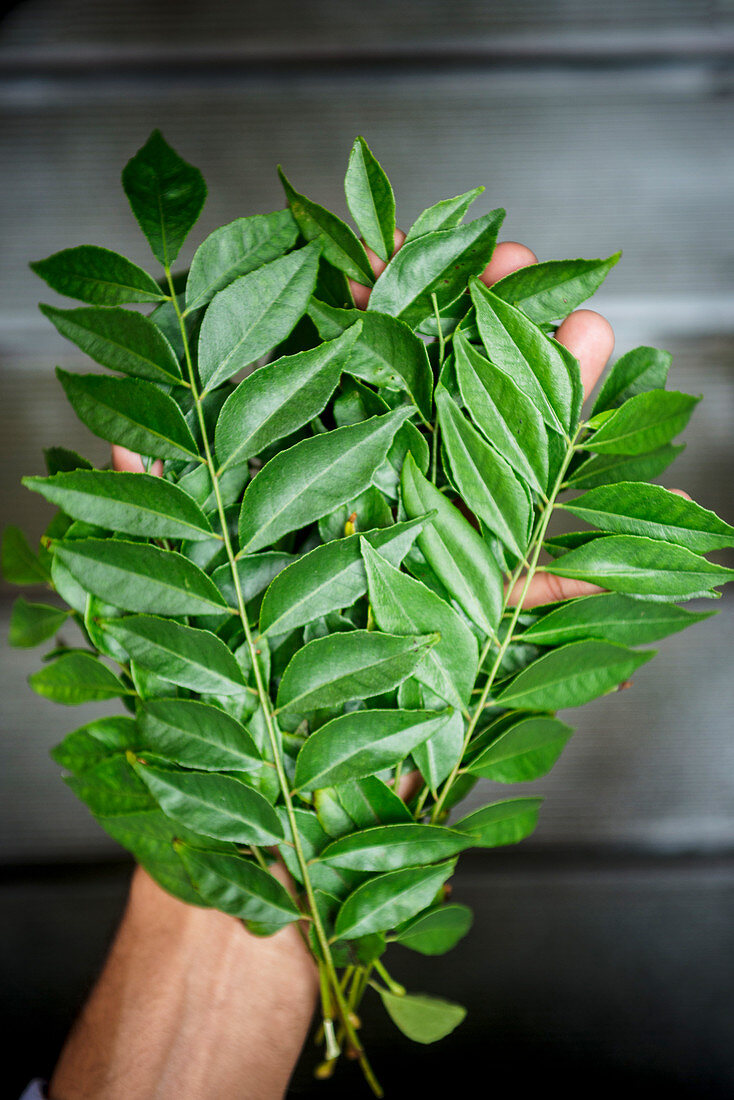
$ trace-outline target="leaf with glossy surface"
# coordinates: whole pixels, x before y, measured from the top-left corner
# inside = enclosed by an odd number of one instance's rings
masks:
[[[365,242],[386,263],[394,249],[395,215],[395,201],[393,191],[386,174],[362,137],[357,137],[352,149],[345,180],[345,193],[348,208]]]
[[[658,449],[669,442],[685,428],[700,397],[674,391],[655,390],[638,394],[630,398],[621,406],[589,437],[584,439],[582,447],[595,453],[610,454],[641,454]]]
[[[712,616],[715,612],[696,613],[674,605],[641,599],[615,593],[604,593],[575,599],[555,606],[551,605],[547,613],[526,629],[520,639],[540,645],[557,645],[586,638],[596,638],[627,645],[639,645],[658,640]]]
[[[303,236],[307,241],[316,243],[322,251],[324,259],[361,285],[372,286],[374,278],[369,260],[363,246],[349,226],[334,214],[305,196],[296,192],[279,166],[278,173],[284,189],[290,210]]]
[[[262,766],[260,755],[249,733],[236,719],[218,708],[198,701],[161,698],[146,701],[140,710],[138,719],[145,746],[182,767],[195,768],[204,771],[255,771]]]
[[[111,755],[123,752],[135,746],[139,737],[135,720],[125,716],[109,716],[88,723],[66,735],[62,742],[52,748],[50,752],[52,759],[64,769],[76,775],[80,775],[100,763]]]
[[[454,856],[467,847],[466,835],[441,826],[411,823],[366,828],[333,841],[319,855],[318,860],[356,871],[384,872],[431,863]]]
[[[437,956],[445,954],[455,946],[469,931],[473,922],[473,913],[468,907],[458,904],[436,906],[412,919],[398,929],[394,937],[394,941],[425,956]]]
[[[395,790],[376,776],[367,776],[340,785],[336,793],[341,804],[352,820],[357,828],[366,828],[371,826],[404,823],[412,823],[413,819],[409,810]]]
[[[484,192],[485,188],[481,186],[453,198],[442,200],[423,211],[411,226],[405,238],[406,242],[435,231],[451,229],[460,225],[471,204]]]
[[[88,702],[97,702],[132,694],[112,671],[94,656],[84,652],[76,651],[63,655],[29,676],[29,684],[36,693],[62,705],[76,705]]]
[[[205,314],[200,332],[198,348],[198,366],[200,379],[205,390],[211,390],[270,351],[286,338],[305,311],[315,286],[319,260],[319,245],[312,244],[287,254],[239,278],[215,295]]]
[[[384,931],[415,915],[431,903],[440,888],[453,872],[456,860],[452,860],[430,867],[418,867],[389,872],[376,876],[360,886],[342,904],[335,921],[335,932],[339,938],[352,939],[375,932]]]
[[[519,309],[536,324],[546,323],[564,318],[594,294],[621,257],[621,252],[617,253],[605,259],[577,259],[543,262],[530,265],[513,272],[492,285],[492,293]]]
[[[536,828],[540,806],[543,800],[539,798],[517,798],[490,804],[461,819],[452,827],[458,831],[462,831],[471,836],[473,847],[496,847],[517,843],[529,836]]]
[[[470,773],[501,783],[527,782],[546,775],[553,767],[573,732],[572,728],[555,718],[544,716],[534,716],[522,719],[505,730],[485,749],[466,766]]]
[[[32,648],[56,634],[68,617],[69,611],[44,604],[31,603],[18,596],[13,605],[9,626],[8,641],[11,646],[23,648]]]
[[[640,455],[614,454],[602,454],[590,456],[569,475],[565,483],[567,487],[582,490],[624,481],[647,481],[660,475],[685,448],[685,444],[677,445],[666,444],[660,448]]]
[[[332,511],[341,504],[368,488],[376,471],[385,459],[396,432],[413,412],[409,407],[401,407],[387,414],[303,440],[272,458],[247,487],[240,512],[239,535],[243,552],[252,552],[272,544],[285,534],[309,524]]]
[[[175,847],[197,890],[208,904],[224,912],[243,920],[254,920],[273,926],[274,931],[298,919],[300,914],[288,892],[274,876],[254,862],[235,855],[200,850],[179,842]]]
[[[595,417],[600,411],[610,410],[620,406],[631,397],[646,391],[664,388],[672,361],[672,357],[669,352],[646,346],[641,346],[628,352],[617,360],[605,380],[594,403],[591,414]]]
[[[413,1041],[424,1044],[430,1044],[446,1037],[460,1025],[466,1016],[466,1009],[458,1004],[424,994],[416,995],[409,994],[398,995],[380,987],[378,991],[387,1012],[400,1031]]]
[[[29,265],[52,289],[63,295],[93,304],[104,305],[119,305],[127,303],[159,303],[168,297],[149,274],[126,258],[110,250],[96,246],[83,245],[60,251],[43,260],[35,262]]]
[[[222,407],[216,426],[215,447],[221,470],[243,462],[259,453],[276,441],[294,432],[320,413],[336,387],[341,373],[346,367],[361,326],[358,321],[336,339],[307,351],[284,357],[255,371],[241,382]]]

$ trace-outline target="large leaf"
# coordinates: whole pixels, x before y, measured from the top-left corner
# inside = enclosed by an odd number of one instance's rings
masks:
[[[480,274],[488,263],[494,250],[498,230],[504,217],[504,210],[497,209],[464,226],[425,234],[404,244],[387,266],[377,281],[370,299],[370,308],[399,317],[413,328],[434,312],[433,295],[439,308],[447,305],[463,291],[470,276]]]
[[[411,226],[405,238],[406,242],[432,232],[454,228],[460,224],[472,203],[484,192],[485,188],[481,186],[453,198],[442,200],[423,211]]]
[[[208,904],[243,920],[252,920],[273,926],[274,931],[299,918],[300,914],[286,889],[274,876],[254,862],[235,855],[217,852],[203,851],[180,842],[175,846],[197,890]]]
[[[225,601],[209,577],[181,554],[144,544],[113,539],[83,539],[54,543],[54,554],[79,582],[89,591],[109,603],[126,610],[173,616],[191,614],[223,614],[227,610]]]
[[[639,455],[615,454],[601,454],[591,456],[574,469],[565,482],[565,486],[576,489],[589,489],[622,481],[647,481],[660,475],[685,448],[684,444],[679,445],[665,444],[661,448]]]
[[[458,1027],[466,1016],[466,1009],[458,1004],[424,994],[414,995],[410,994],[400,995],[380,987],[378,991],[387,1012],[400,1031],[413,1041],[428,1045],[444,1038]]]
[[[135,769],[167,816],[173,820],[204,835],[241,844],[268,845],[283,840],[283,830],[277,813],[264,797],[239,779],[222,774],[174,770],[147,764],[138,758],[135,763]]]
[[[573,732],[571,728],[556,718],[544,716],[525,717],[507,728],[485,749],[467,765],[467,770],[473,774],[501,783],[527,782],[545,775],[551,770]]]
[[[92,654],[75,651],[63,655],[29,676],[29,684],[36,693],[58,703],[69,705],[101,701],[132,694],[112,671]]]
[[[494,847],[518,843],[533,832],[537,824],[539,810],[543,800],[539,798],[517,798],[490,804],[474,812],[457,822],[453,827],[456,831],[462,831],[472,837],[471,846],[476,847]]]
[[[519,309],[537,325],[564,318],[595,293],[622,254],[618,252],[605,259],[578,259],[542,262],[525,267],[511,273],[493,285],[492,293]]]
[[[456,374],[463,402],[477,425],[487,439],[520,477],[536,490],[545,492],[548,484],[549,468],[547,431],[541,415],[531,399],[524,394],[509,376],[492,364],[464,339],[461,333],[457,333],[453,341]]]
[[[147,615],[136,615],[104,622],[104,631],[114,637],[137,664],[167,680],[194,691],[221,695],[239,695],[246,690],[241,670],[232,653],[221,639],[212,633],[163,618]]]
[[[274,636],[288,632],[333,611],[349,607],[367,591],[367,578],[360,550],[360,537],[364,538],[395,566],[400,564],[425,522],[425,516],[380,530],[367,531],[363,536],[355,534],[317,547],[285,569],[276,577],[263,599],[260,617],[260,633]]]
[[[734,577],[734,571],[712,563],[681,546],[662,543],[642,536],[612,535],[596,538],[570,551],[546,568],[555,575],[583,580],[598,584],[613,591],[669,600],[690,599],[714,594],[713,589]]]
[[[583,447],[596,453],[634,455],[656,450],[668,443],[685,428],[700,398],[674,391],[653,390],[634,395],[612,413],[591,436],[584,439]]]
[[[385,873],[372,878],[357,888],[345,901],[340,908],[335,921],[335,932],[340,939],[352,939],[375,932],[387,930],[418,913],[432,902],[439,889],[454,871],[455,859],[434,866],[409,868]]]
[[[363,246],[349,226],[334,214],[305,196],[296,192],[279,167],[278,172],[292,214],[303,237],[310,242],[316,242],[322,251],[324,259],[334,267],[360,284],[371,286],[374,281],[371,265]]]
[[[119,753],[135,747],[139,738],[136,721],[132,718],[124,716],[107,716],[90,722],[66,735],[62,742],[54,747],[50,753],[52,759],[64,769],[76,775],[80,775],[99,764],[112,754]]]
[[[69,611],[44,604],[29,603],[22,596],[14,601],[9,625],[8,640],[11,646],[25,648],[33,647],[53,636],[63,625],[67,619]]]
[[[279,686],[277,700],[278,709],[305,713],[319,708],[338,706],[353,699],[364,699],[389,691],[409,676],[428,651],[439,639],[439,635],[415,636],[396,636],[373,631],[357,630],[344,633],[337,633],[312,641],[297,652],[285,670]]]
[[[504,301],[486,287],[477,279],[472,279],[470,287],[479,332],[489,358],[494,365],[512,378],[515,383],[534,403],[548,426],[561,433],[568,431],[571,426],[574,386],[567,362],[559,348],[531,321],[518,309]]]
[[[41,304],[40,310],[55,326],[60,333],[74,343],[98,363],[121,373],[165,384],[182,385],[180,367],[174,351],[164,334],[153,321],[143,314],[117,307],[92,307],[64,310]]]
[[[206,391],[214,388],[270,351],[286,338],[304,312],[315,286],[319,259],[319,246],[314,244],[289,253],[239,278],[216,294],[205,314],[199,337],[198,365],[200,378]]]
[[[476,676],[478,660],[477,640],[457,613],[438,596],[418,581],[399,571],[363,538],[361,546],[368,578],[370,602],[379,628],[387,633],[400,634],[426,634],[438,631],[442,639],[431,648],[412,674],[443,699],[460,708],[467,704]]]
[[[704,553],[713,550],[734,546],[734,528],[719,518],[715,513],[660,486],[623,482],[597,488],[563,505],[565,509],[586,522],[607,531],[636,535],[643,535],[679,544],[691,550]]]
[[[391,185],[384,171],[370,150],[364,138],[358,136],[352,148],[345,180],[345,191],[348,208],[365,242],[382,260],[387,261],[394,250],[395,214],[395,200]]]
[[[273,457],[246,488],[240,513],[239,531],[241,550],[251,552],[271,545],[288,532],[308,525],[362,492],[369,486],[376,471],[384,460],[397,430],[413,412],[409,407],[402,407],[382,416],[306,439]]]
[[[466,906],[458,904],[436,906],[405,923],[395,934],[395,941],[423,955],[432,956],[442,955],[453,948],[456,944],[471,928],[473,917],[471,910]]]
[[[338,839],[327,846],[319,855],[319,860],[357,871],[383,872],[435,862],[455,855],[467,847],[467,837],[463,834],[439,825],[415,824],[395,824],[364,829]]]
[[[609,692],[633,675],[634,671],[653,657],[654,651],[639,652],[620,645],[598,640],[590,640],[570,643],[543,655],[516,675],[494,697],[498,705],[530,710],[550,711],[580,705]]]
[[[160,538],[196,540],[211,538],[214,533],[208,520],[194,500],[180,488],[164,479],[141,473],[88,470],[57,473],[52,478],[27,477],[22,480],[24,485],[60,507],[65,513],[73,518],[126,534]]]
[[[414,749],[412,755],[415,765],[428,786],[435,793],[440,785],[461,759],[465,735],[464,722],[460,713],[456,710],[453,715],[435,735]]]
[[[415,747],[437,732],[450,715],[450,711],[405,711],[394,710],[364,710],[351,712],[333,719],[322,726],[306,740],[297,758],[295,784],[297,790],[312,790],[371,775],[404,759]]]
[[[92,374],[73,374],[57,368],[56,373],[69,401],[80,420],[96,435],[109,442],[121,444],[134,451],[153,457],[190,460],[199,457],[196,443],[176,402],[152,383],[133,378],[120,379]]]
[[[213,296],[236,279],[280,257],[296,243],[298,229],[289,210],[280,210],[272,213],[240,218],[217,229],[206,238],[194,253],[186,284],[186,313],[204,307]]]
[[[156,258],[164,265],[170,266],[176,258],[186,237],[198,218],[206,198],[207,189],[200,171],[179,157],[156,128],[141,149],[126,164],[122,174],[123,187],[134,214]]]
[[[101,305],[118,305],[128,303],[156,303],[165,300],[167,296],[150,275],[126,258],[110,250],[95,246],[84,245],[62,250],[45,259],[30,264],[31,269],[58,293],[89,303]]]
[[[454,482],[466,505],[500,540],[517,557],[522,558],[528,543],[531,514],[531,504],[528,493],[504,458],[491,448],[465,418],[444,387],[438,386],[436,396],[440,427]]]
[[[649,390],[664,388],[672,359],[669,352],[651,347],[642,346],[625,353],[614,365],[603,383],[592,409],[592,417],[600,412],[618,407],[631,397]]]
[[[145,746],[182,767],[195,768],[204,771],[256,771],[263,765],[257,748],[249,733],[236,719],[216,707],[194,700],[160,698],[146,701],[139,710],[138,721]]]
[[[418,537],[418,546],[438,578],[469,617],[480,629],[489,634],[496,630],[502,612],[503,600],[503,584],[501,572],[486,543],[461,513],[420,471],[409,453],[402,469],[402,499],[407,515],[412,518],[435,510],[435,515],[425,526]]]
[[[582,597],[557,605],[551,605],[550,610],[525,630],[520,637],[522,641],[542,645],[556,645],[585,638],[596,638],[627,645],[640,645],[660,639],[710,617],[716,612],[695,613],[675,605],[640,599],[615,593],[603,593],[598,595]]]
[[[322,411],[338,382],[341,372],[345,369],[361,327],[358,321],[336,339],[310,350],[284,357],[256,371],[243,380],[222,407],[216,426],[215,443],[218,461],[222,470],[243,462],[262,451],[276,441],[296,431]]]

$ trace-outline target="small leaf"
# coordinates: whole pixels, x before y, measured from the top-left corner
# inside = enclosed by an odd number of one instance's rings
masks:
[[[433,793],[437,792],[439,785],[451,772],[461,759],[465,736],[464,722],[460,713],[456,710],[449,720],[435,735],[415,748],[412,753],[413,762]]]
[[[122,172],[122,183],[133,212],[156,258],[168,268],[175,260],[186,237],[198,218],[206,198],[207,189],[200,171],[182,159],[165,140],[156,128],[143,146],[127,164]]]
[[[462,1023],[466,1015],[466,1009],[459,1005],[442,999],[425,995],[398,995],[380,987],[378,991],[388,1014],[402,1033],[412,1040],[424,1044],[429,1044],[443,1039]]]
[[[406,242],[432,232],[454,228],[460,224],[472,203],[484,192],[485,188],[481,186],[453,198],[442,200],[422,212],[411,226],[405,238]]]
[[[102,305],[119,305],[127,303],[156,303],[164,300],[168,297],[150,275],[126,258],[110,250],[95,246],[84,245],[62,250],[45,259],[30,264],[31,269],[45,281],[51,288],[59,293],[88,303]]]
[[[451,950],[470,929],[473,921],[473,915],[468,907],[458,904],[436,906],[419,915],[400,927],[395,936],[395,941],[406,947],[423,955],[430,956],[442,955]]]
[[[413,822],[412,815],[405,804],[393,788],[389,786],[376,776],[368,776],[340,785],[336,793],[339,800],[357,828],[363,829],[371,826]]]
[[[29,684],[36,693],[62,705],[75,705],[87,702],[101,701],[132,694],[109,668],[91,654],[76,651],[61,656],[29,676]]]
[[[522,719],[503,731],[495,740],[465,767],[470,773],[501,783],[528,782],[545,775],[551,770],[574,731],[555,717],[535,716]]]
[[[677,446],[666,444],[660,448],[641,455],[613,454],[603,454],[590,456],[569,475],[565,483],[565,487],[577,489],[589,489],[623,481],[647,481],[660,475],[685,448],[684,444]]]
[[[342,939],[352,939],[375,932],[384,931],[415,915],[431,903],[440,888],[453,872],[456,861],[452,860],[433,866],[412,868],[389,872],[373,877],[356,889],[341,906],[335,921],[335,934]]]
[[[180,766],[205,771],[257,771],[263,765],[256,746],[247,730],[233,717],[216,707],[194,700],[160,698],[146,701],[140,709],[139,723],[145,746]]]
[[[129,717],[119,716],[111,716],[94,720],[71,732],[57,745],[50,752],[52,759],[64,769],[76,775],[80,775],[99,764],[113,754],[123,752],[135,746],[139,737],[135,720]]]
[[[117,307],[93,307],[64,310],[41,304],[41,312],[53,323],[60,334],[70,340],[99,364],[124,374],[168,385],[182,385],[183,381],[177,357],[166,336],[150,318],[140,313]]]
[[[537,325],[565,318],[594,294],[621,257],[622,253],[618,252],[606,259],[578,259],[554,261],[533,264],[519,269],[501,279],[492,286],[492,293],[520,310]]]
[[[685,428],[700,398],[674,391],[653,390],[632,396],[607,419],[597,431],[583,441],[583,447],[595,453],[635,455],[659,449],[669,442]]]
[[[295,789],[317,789],[374,774],[401,761],[419,744],[437,732],[450,715],[450,711],[403,711],[395,709],[354,711],[332,719],[310,736],[301,749],[296,762]]]
[[[200,333],[198,347],[199,375],[205,390],[211,390],[270,351],[286,338],[305,311],[315,285],[319,259],[319,245],[309,245],[270,262],[239,278],[215,295],[205,314]]]
[[[8,640],[12,647],[31,648],[55,635],[67,619],[69,612],[46,604],[29,603],[22,596],[14,601],[10,620]]]
[[[278,174],[284,189],[290,210],[304,238],[309,242],[317,242],[326,261],[360,284],[372,287],[374,278],[369,260],[363,246],[349,226],[334,214],[295,190],[285,176],[282,169],[278,166]]]
[[[297,240],[298,230],[290,211],[280,210],[272,213],[240,218],[217,229],[206,238],[195,252],[186,283],[186,309],[187,314],[206,305],[214,295],[241,276],[245,275],[278,258],[291,249]]]
[[[93,469],[92,463],[74,451],[63,447],[54,446],[44,449],[44,457],[48,474],[52,476],[57,473],[78,470],[89,470]]]
[[[271,545],[288,532],[305,526],[330,512],[339,505],[362,492],[369,486],[376,471],[384,460],[397,430],[413,412],[409,407],[401,407],[387,414],[306,439],[272,458],[247,487],[241,507],[239,531],[241,549],[247,553]]]
[[[96,435],[109,442],[121,444],[134,451],[153,457],[190,460],[199,458],[196,443],[177,403],[152,383],[136,379],[117,379],[94,374],[72,374],[57,368],[56,373],[69,401],[80,420]]]
[[[557,605],[551,605],[549,611],[524,631],[520,640],[540,645],[557,645],[586,638],[595,638],[627,645],[639,645],[655,641],[684,629],[688,626],[710,617],[714,612],[695,613],[675,605],[651,601],[613,593],[604,593],[597,595],[582,597]]]
[[[591,415],[594,416],[605,410],[611,410],[622,405],[631,397],[646,391],[664,388],[672,360],[670,353],[652,347],[642,346],[630,351],[617,360],[604,382],[595,401]]]
[[[413,824],[395,824],[364,829],[338,839],[327,846],[319,855],[318,860],[356,871],[383,872],[430,863],[455,855],[468,846],[466,836],[451,829],[436,825],[411,823]]]
[[[50,578],[47,571],[31,549],[23,532],[17,527],[13,525],[7,525],[3,531],[1,552],[2,574],[7,582],[18,585],[30,585],[47,584]]]
[[[208,904],[226,913],[244,920],[253,920],[271,925],[274,931],[298,919],[301,915],[286,890],[274,876],[254,862],[235,855],[200,850],[180,843],[175,846],[197,890]]]
[[[40,494],[73,518],[123,533],[148,537],[196,540],[211,538],[213,533],[210,523],[195,501],[177,486],[161,478],[142,473],[89,470],[78,470],[57,474],[50,478],[27,477],[22,480],[25,487]]]
[[[529,836],[536,828],[540,806],[543,800],[539,798],[517,798],[490,804],[474,812],[456,823],[453,828],[472,837],[472,847],[495,847],[517,843]]]
[[[395,201],[393,191],[386,174],[362,137],[357,137],[352,149],[345,181],[345,194],[348,208],[365,242],[386,263],[394,250],[395,214]]]

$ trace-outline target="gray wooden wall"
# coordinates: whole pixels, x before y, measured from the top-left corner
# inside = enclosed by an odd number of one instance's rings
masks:
[[[452,0],[177,1],[25,0],[0,23],[0,420],[2,519],[40,532],[40,502],[19,488],[20,475],[42,471],[41,446],[60,442],[102,462],[105,448],[76,423],[52,375],[54,363],[77,367],[81,361],[38,315],[36,302],[54,297],[29,273],[26,262],[75,243],[102,243],[146,264],[147,254],[119,186],[119,169],[156,125],[204,172],[211,192],[197,236],[239,215],[273,209],[283,204],[273,167],[281,161],[300,189],[343,212],[341,178],[354,134],[364,133],[393,180],[403,226],[427,204],[481,183],[487,187],[476,212],[506,205],[505,239],[522,239],[544,259],[625,251],[597,302],[616,327],[618,351],[653,342],[675,353],[671,385],[705,395],[686,437],[688,449],[665,481],[731,518],[734,403],[734,5],[728,0]],[[456,889],[480,908],[473,948],[486,947],[486,965],[471,976],[443,967],[444,992],[460,996],[463,981],[475,1015],[470,1034],[481,1048],[482,1021],[528,1048],[554,1034],[567,1067],[594,1062],[641,1082],[644,1067],[697,1096],[731,1093],[731,938],[734,832],[734,679],[731,655],[734,599],[728,596],[718,617],[662,644],[659,659],[638,674],[633,690],[599,701],[573,716],[579,730],[552,776],[531,786],[548,797],[538,832],[520,851],[473,862]],[[78,869],[87,860],[115,860],[117,851],[63,786],[46,750],[69,729],[97,713],[93,706],[70,712],[35,698],[23,684],[38,655],[3,649],[1,704],[0,852],[9,920],[30,958],[39,940],[68,952],[69,927],[97,903],[106,930],[122,887]],[[67,970],[33,988],[33,1019],[45,1006],[60,1030],[75,986]],[[36,919],[29,939],[28,907],[57,900],[63,917]],[[91,955],[78,947],[77,983],[89,972],[104,944],[98,933]],[[19,955],[11,936],[7,973],[17,976]],[[4,588],[0,609],[6,622],[11,592]],[[685,957],[696,963],[683,971],[673,960]]]

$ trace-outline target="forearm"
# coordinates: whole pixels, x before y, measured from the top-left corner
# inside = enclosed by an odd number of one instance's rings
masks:
[[[140,870],[135,874],[126,912],[102,974],[66,1044],[49,1088],[52,1100],[203,1100],[275,1100],[283,1096],[309,1027],[317,989],[316,973],[294,926],[268,939],[252,937],[237,921],[218,912],[193,908],[167,895]]]

